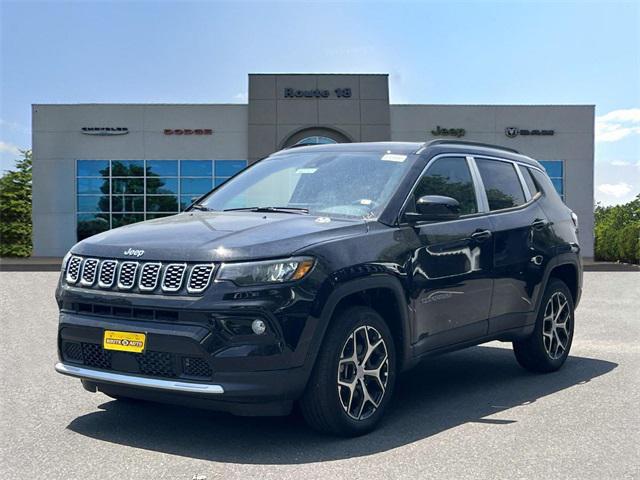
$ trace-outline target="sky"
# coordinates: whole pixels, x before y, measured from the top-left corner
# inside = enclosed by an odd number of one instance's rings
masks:
[[[0,171],[11,167],[19,149],[31,147],[31,103],[246,103],[248,73],[389,73],[391,103],[470,104],[596,104],[596,140],[595,199],[607,205],[631,201],[640,191],[640,1],[629,2],[453,2],[307,2],[125,1],[41,2],[0,0]]]

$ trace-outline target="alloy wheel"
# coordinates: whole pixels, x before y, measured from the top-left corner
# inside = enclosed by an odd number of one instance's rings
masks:
[[[550,358],[554,360],[559,358],[563,355],[567,348],[570,340],[571,318],[570,305],[565,295],[561,292],[555,292],[548,301],[544,312],[542,333],[545,349]]]
[[[378,408],[386,392],[389,370],[389,361],[386,343],[378,330],[371,326],[365,325],[357,328],[349,335],[342,348],[338,368],[337,380],[339,397],[344,411],[352,418],[356,420],[363,420],[370,417]]]

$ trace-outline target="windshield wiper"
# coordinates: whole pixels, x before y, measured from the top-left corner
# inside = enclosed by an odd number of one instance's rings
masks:
[[[292,207],[286,207],[288,206],[280,207],[275,207],[271,206],[259,207],[247,207],[226,209],[222,211],[240,211],[263,212],[290,213],[293,214],[308,214],[310,210],[306,208]]]
[[[200,204],[195,204],[190,207],[190,210],[207,211],[212,211],[212,210],[205,206]]]

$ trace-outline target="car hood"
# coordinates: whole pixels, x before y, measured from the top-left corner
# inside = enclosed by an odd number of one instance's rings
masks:
[[[224,261],[269,258],[288,256],[307,246],[332,239],[365,233],[367,229],[366,223],[359,219],[341,219],[282,213],[234,212],[188,212],[172,216],[134,224],[107,231],[83,240],[72,249],[73,253],[86,256],[164,261]]]

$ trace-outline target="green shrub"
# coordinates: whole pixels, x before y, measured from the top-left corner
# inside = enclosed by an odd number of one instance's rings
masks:
[[[32,249],[32,222],[31,218],[32,204],[32,187],[32,155],[31,150],[21,151],[23,158],[16,160],[15,170],[10,170],[0,177],[0,256],[27,257],[31,255]]]
[[[597,204],[595,211],[595,256],[597,260],[626,262],[631,263],[640,263],[640,194],[634,200],[626,204],[606,207]]]

